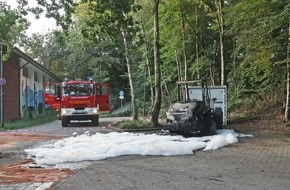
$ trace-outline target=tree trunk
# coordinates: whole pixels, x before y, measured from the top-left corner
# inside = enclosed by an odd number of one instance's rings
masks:
[[[0,124],[3,129],[4,125],[4,114],[3,101],[4,103],[3,98],[3,85],[1,85],[0,88]],[[0,40],[0,47],[1,45],[0,50],[0,76],[2,79],[3,75],[3,45]]]
[[[196,56],[197,72],[197,79],[200,79],[199,63],[199,50],[198,46],[199,42],[198,37],[198,18],[197,5],[195,5],[195,26],[196,28],[195,41],[196,44],[195,45]]]
[[[127,34],[123,26],[122,25],[121,30],[123,38],[125,53],[126,62],[128,71],[128,75],[129,81],[131,92],[131,101],[133,112],[133,118],[134,120],[138,120],[138,110],[136,101],[135,97],[135,93],[133,84],[131,68],[131,64],[129,58],[128,47]]]
[[[287,72],[286,70],[287,74],[286,77],[287,77],[286,79],[287,83],[286,96],[286,100],[285,111],[284,120],[285,122],[289,122],[290,118],[290,112],[289,114],[290,104],[289,106],[290,100],[290,60],[289,62],[290,54],[289,56],[290,52],[290,21],[289,19],[289,24],[288,39],[287,56],[287,61],[286,59],[287,63],[286,62],[287,66]]]
[[[146,114],[146,82],[147,74],[146,69],[147,71],[146,66],[144,66],[144,84],[143,99],[143,116],[147,115]]]
[[[181,0],[179,1],[180,3],[180,9],[181,25],[181,29],[183,44],[183,49],[184,65],[184,81],[187,81],[188,69],[187,63],[188,65],[187,60],[187,55],[186,48],[187,50],[186,43],[186,38],[185,25],[184,12],[181,4]]]
[[[151,105],[153,108],[154,100],[154,95],[152,83],[151,71],[149,57],[148,39],[147,38],[144,25],[142,23],[142,29],[144,34],[145,44],[145,49],[146,59],[146,63],[148,71],[149,81],[150,79],[150,84],[151,100]]]
[[[178,79],[178,81],[181,81],[182,80],[181,75],[181,69],[178,58],[176,49],[175,51],[175,56],[177,69]]]
[[[218,3],[218,12],[219,28],[219,32],[220,48],[221,70],[221,85],[224,85],[225,83],[225,77],[224,54],[224,43],[223,45],[224,37],[224,28],[223,15],[222,10],[223,4],[223,0],[219,0]]]
[[[166,91],[170,98],[171,99],[172,99],[172,95],[168,88],[167,83],[165,81],[164,86]]]
[[[154,60],[155,80],[155,95],[154,102],[151,115],[151,121],[154,127],[158,127],[159,125],[158,121],[160,109],[161,107],[161,79],[160,60],[160,53],[159,34],[159,25],[158,14],[159,0],[154,0],[154,7],[153,11],[154,17]]]

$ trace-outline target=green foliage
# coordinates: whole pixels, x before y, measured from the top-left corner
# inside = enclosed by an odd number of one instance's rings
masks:
[[[4,128],[1,129],[5,130],[11,130],[16,129],[27,128],[33,126],[42,124],[54,121],[56,120],[56,115],[53,111],[42,116],[32,119],[24,119],[11,122],[8,122],[4,124]]]
[[[66,33],[69,28],[72,22],[72,16],[75,11],[75,8],[77,4],[74,0],[56,1],[36,0],[39,6],[36,8],[31,8],[32,12],[34,12],[36,15],[37,16],[39,12],[40,12],[44,11],[41,9],[45,9],[47,11],[46,16],[46,17],[50,18],[54,18],[56,21],[57,25],[61,26],[65,33]]]
[[[112,117],[128,117],[132,116],[132,110],[124,110],[126,111],[116,113],[114,112],[107,115],[107,116]]]
[[[117,124],[117,127],[121,129],[145,129],[151,127],[151,126],[150,122],[149,122],[142,120],[124,120]]]
[[[231,6],[227,7],[226,12],[227,18],[226,22],[229,27],[228,34],[231,34],[235,40],[234,42],[235,46],[234,55],[235,62],[228,66],[231,70],[228,75],[228,82],[230,86],[229,91],[231,94],[235,94],[230,101],[235,103],[237,98],[246,100],[244,102],[249,102],[249,96],[253,101],[263,98],[264,93],[273,96],[278,93],[283,93],[284,80],[285,76],[285,64],[287,45],[287,34],[289,18],[289,1],[272,1],[260,0],[254,1],[244,0],[234,4]],[[284,62],[284,64],[280,64],[277,62]]]
[[[27,29],[29,24],[28,23],[26,19],[21,14],[20,10],[13,10],[4,2],[0,2],[0,41],[1,45],[3,43],[7,46],[7,50],[3,58],[4,61],[8,59],[12,50],[12,48],[19,40],[23,35],[23,32]]]
[[[148,0],[140,1],[125,0],[119,1],[110,0],[106,1],[96,0],[92,1],[84,0],[75,5],[72,1],[61,1],[54,6],[43,0],[38,0],[39,4],[49,9],[49,16],[57,18],[59,22],[63,18],[61,25],[66,26],[66,36],[61,30],[56,34],[51,34],[43,38],[37,35],[25,42],[30,48],[31,56],[40,60],[55,73],[62,77],[66,75],[81,78],[92,76],[99,81],[110,82],[112,106],[116,110],[119,106],[118,92],[122,89],[126,91],[126,101],[130,102],[130,88],[128,82],[128,71],[125,64],[124,47],[122,32],[126,33],[131,64],[132,74],[138,107],[142,110],[145,101],[148,113],[152,105],[146,103],[152,101],[151,88],[154,84],[153,51],[153,24],[152,1]],[[254,105],[264,99],[277,98],[280,102],[284,102],[287,51],[290,10],[290,2],[286,0],[254,0],[231,0],[222,2],[223,6],[222,11],[225,31],[224,46],[225,74],[229,100],[228,107],[230,111],[245,106]],[[206,79],[210,85],[219,85],[221,73],[221,57],[219,37],[220,31],[220,13],[218,9],[218,0],[198,0],[194,1],[180,0],[169,0],[160,2],[159,14],[161,53],[162,107],[161,116],[167,110],[167,106],[176,99],[176,81],[185,79],[185,61],[188,66],[188,80],[193,80],[198,76]],[[55,12],[65,7],[67,17],[77,10],[74,19],[66,19]],[[8,18],[0,14],[4,18]]]

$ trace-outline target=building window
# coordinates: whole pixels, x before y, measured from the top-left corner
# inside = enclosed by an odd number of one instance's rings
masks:
[[[23,77],[29,78],[28,75],[28,69],[29,68],[25,67],[22,69],[23,73],[22,71]]]
[[[38,73],[36,72],[34,72],[34,81],[39,82],[38,75]]]

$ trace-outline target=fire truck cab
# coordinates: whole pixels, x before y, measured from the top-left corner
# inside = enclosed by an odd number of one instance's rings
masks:
[[[52,107],[57,112],[60,119],[63,127],[67,127],[70,121],[77,120],[79,121],[90,120],[92,121],[93,125],[98,126],[99,124],[99,114],[102,112],[109,112],[110,108],[109,103],[109,88],[108,84],[98,84],[92,80],[85,81],[83,80],[71,80],[65,79],[65,81],[61,83],[51,83],[49,82],[44,84],[44,95],[45,103]]]

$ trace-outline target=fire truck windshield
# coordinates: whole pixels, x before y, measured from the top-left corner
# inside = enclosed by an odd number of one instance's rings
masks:
[[[89,96],[94,94],[94,92],[93,85],[91,84],[64,84],[63,87],[63,93],[64,95],[73,96]]]

